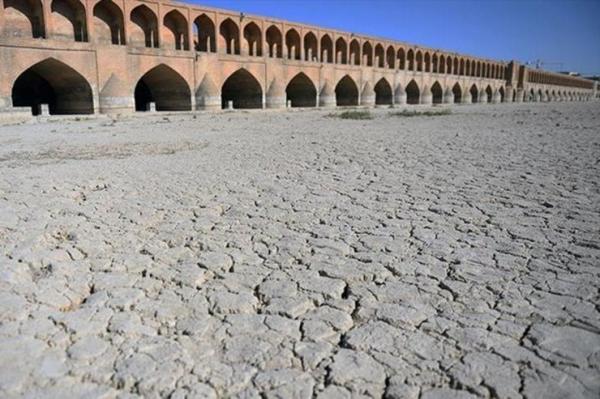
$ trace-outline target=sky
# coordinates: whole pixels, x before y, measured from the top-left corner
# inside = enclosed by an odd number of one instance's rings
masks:
[[[183,0],[181,1],[266,16],[407,42],[487,58],[535,63],[541,59],[543,69],[558,71],[573,71],[588,75],[600,75],[600,0]]]

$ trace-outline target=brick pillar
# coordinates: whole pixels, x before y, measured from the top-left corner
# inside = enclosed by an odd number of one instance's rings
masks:
[[[50,2],[46,1],[47,2],[42,2],[42,11],[43,15],[45,32],[44,31],[45,37],[45,38],[50,39],[52,38],[53,34],[52,24],[51,11],[51,7]],[[4,9],[2,6],[2,10]],[[1,22],[0,26],[2,26]]]
[[[95,41],[94,22],[93,9],[94,5],[93,5],[91,0],[86,0],[84,5],[86,25],[87,31],[87,41],[91,43]]]

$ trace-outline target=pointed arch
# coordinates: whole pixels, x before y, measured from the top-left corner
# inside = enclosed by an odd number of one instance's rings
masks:
[[[131,44],[134,46],[139,47],[158,48],[159,46],[158,31],[158,19],[155,13],[148,7],[142,4],[133,9],[130,14],[131,25],[130,32]]]
[[[436,81],[431,87],[432,99],[432,103],[435,104],[439,104],[443,103],[443,89],[439,82]]]
[[[347,45],[345,40],[341,37],[339,37],[336,41],[335,48],[336,60],[335,60],[337,64],[347,64]]]
[[[349,75],[345,75],[338,83],[335,88],[336,102],[337,106],[354,106],[358,105],[358,88],[355,82]]]
[[[459,83],[457,82],[453,85],[452,92],[454,96],[454,103],[456,104],[460,104],[462,101],[462,89]]]
[[[353,39],[350,43],[350,55],[349,60],[351,65],[360,65],[361,63],[361,58],[360,45],[358,41],[359,40]]]
[[[424,71],[429,73],[430,71],[431,73],[431,57],[429,52],[425,52],[424,57]]]
[[[304,37],[304,60],[309,62],[318,61],[318,43],[316,35],[312,32],[308,32]]]
[[[285,38],[288,55],[288,59],[301,60],[300,37],[299,33],[294,29],[292,28],[287,31]]]
[[[271,25],[266,32],[266,38],[268,49],[268,54],[270,58],[282,58],[282,51],[283,41],[281,31],[275,25]]]
[[[234,109],[242,109],[263,108],[263,91],[259,82],[248,70],[241,68],[230,75],[224,82],[221,89],[222,107],[224,109],[228,108],[228,102],[232,100]]]
[[[419,49],[416,53],[415,60],[416,58],[416,69],[418,72],[422,72],[423,70],[423,55],[421,51]]]
[[[461,58],[460,60],[459,73],[460,76],[464,76],[465,74],[465,60]]]
[[[19,75],[13,84],[12,91],[12,102],[15,107],[30,107],[33,115],[39,115],[43,104],[48,105],[50,114],[90,114],[94,112],[92,88],[84,76],[68,65],[53,58],[48,58],[30,67]]]
[[[173,10],[166,14],[163,20],[163,24],[166,29],[163,32],[163,44],[165,47],[169,47],[176,50],[180,50],[189,51],[189,43],[188,24],[187,20],[179,10]]]
[[[446,73],[450,75],[453,73],[452,58],[453,57],[449,56],[446,59]]]
[[[324,63],[332,63],[334,62],[333,53],[333,44],[332,40],[328,34],[326,34],[321,37],[320,43],[321,45],[321,62]]]
[[[409,49],[407,53],[407,57],[408,69],[410,71],[415,71],[415,62],[414,58],[415,58],[413,49]]]
[[[88,38],[87,21],[85,9],[82,3],[78,0],[52,0],[51,7],[51,20],[53,32],[53,39],[81,42],[87,42]]]
[[[500,98],[500,102],[505,102],[505,91],[503,86],[502,85],[499,89]]]
[[[160,64],[146,72],[138,81],[134,90],[135,105],[136,111],[146,111],[150,110],[150,104],[154,103],[157,111],[187,111],[191,110],[191,90],[186,80],[176,71],[170,67],[164,64]]]
[[[376,84],[374,88],[375,94],[375,105],[392,105],[393,101],[393,95],[392,88],[388,81],[384,78],[381,78]]]
[[[438,72],[438,73],[445,74],[446,72],[446,64],[445,57],[442,53],[439,57]]]
[[[492,102],[493,96],[493,92],[490,85],[488,85],[485,90],[486,96],[486,101],[484,102],[490,103]]]
[[[457,57],[454,57],[453,64],[453,71],[454,75],[459,75],[459,61]]]
[[[286,93],[287,101],[291,101],[291,107],[316,107],[317,93],[315,85],[309,77],[301,72],[291,79],[286,88]]]
[[[471,102],[473,103],[477,103],[479,99],[479,91],[476,85],[474,84],[473,84],[470,89],[469,92],[471,96]]]
[[[375,56],[374,60],[375,60],[376,67],[380,68],[384,68],[385,64],[385,55],[383,46],[379,43],[375,46]]]
[[[220,24],[219,31],[225,45],[225,54],[240,55],[240,33],[238,25],[230,18],[227,18]]]
[[[388,68],[391,69],[395,69],[395,51],[394,47],[390,45],[387,49],[386,52],[386,63]]]
[[[253,56],[262,57],[262,34],[261,30],[255,22],[249,22],[244,28],[243,35],[246,42],[249,56]]]
[[[365,41],[363,44],[362,50],[363,56],[363,65],[372,67],[373,65],[373,50],[372,46],[369,41]]]
[[[195,41],[195,47],[196,51],[205,52],[209,52],[216,53],[216,30],[215,25],[211,18],[205,14],[201,14],[201,15],[195,18],[193,25],[194,25]]]
[[[465,63],[465,75],[467,76],[471,76],[471,63],[469,59],[467,59]]]
[[[401,70],[405,70],[406,68],[406,57],[405,50],[402,48],[401,47],[398,51],[397,55],[398,61],[398,69]]]
[[[4,0],[4,34],[11,37],[40,38],[45,38],[45,25],[43,9],[41,0]]]
[[[121,8],[115,4],[112,0],[100,0],[93,8],[94,31],[95,41],[102,43],[107,43],[115,45],[126,45],[124,26],[124,18]]]
[[[438,59],[438,55],[437,54],[433,54],[432,59],[432,68],[431,72],[435,73],[439,73]]]
[[[407,85],[405,90],[406,92],[407,104],[419,104],[420,102],[420,90],[418,85],[415,80],[411,80],[408,85]]]

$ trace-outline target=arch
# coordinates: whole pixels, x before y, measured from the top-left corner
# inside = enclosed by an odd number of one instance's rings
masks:
[[[409,49],[407,53],[407,56],[408,70],[413,71],[415,71],[414,54],[414,53],[413,49]]]
[[[498,91],[500,95],[500,102],[505,102],[505,91],[503,86],[501,86]]]
[[[225,44],[225,50],[226,54],[240,55],[240,38],[238,25],[233,21],[229,17],[220,24],[219,32]]]
[[[453,64],[453,71],[454,75],[459,75],[459,61],[457,57],[454,57]]]
[[[424,71],[427,72],[431,72],[431,57],[429,53],[430,52],[425,52],[424,59]]]
[[[419,104],[420,102],[420,90],[418,84],[414,81],[416,80],[411,80],[405,89],[407,98],[407,104]]]
[[[194,20],[194,30],[196,37],[195,43],[195,47],[196,51],[205,52],[216,52],[216,32],[215,25],[211,19],[206,14],[202,14]]]
[[[316,107],[317,95],[316,87],[308,76],[301,72],[291,79],[286,88],[286,93],[287,101],[291,101],[291,107]]]
[[[228,102],[232,100],[234,109],[259,109],[263,107],[263,91],[258,80],[248,71],[242,68],[238,70],[228,77],[223,84],[221,89],[222,107],[225,110],[228,106]]]
[[[247,44],[248,51],[248,55],[253,56],[262,57],[262,34],[260,29],[255,22],[249,22],[244,28],[243,34]]]
[[[90,114],[94,112],[92,88],[84,76],[69,66],[53,58],[49,58],[37,63],[21,73],[14,83],[12,89],[12,102],[15,107],[30,107],[33,115],[40,115],[42,104],[47,104],[50,114]]]
[[[493,92],[490,86],[491,85],[488,85],[485,90],[486,96],[486,102],[491,104],[493,96]]]
[[[454,96],[454,103],[456,104],[460,104],[462,101],[462,89],[459,83],[458,82],[453,86],[452,91],[452,92]]]
[[[385,59],[384,50],[383,46],[379,43],[375,46],[375,60],[376,66],[380,68],[384,68],[385,66]]]
[[[103,43],[108,43],[116,45],[126,45],[124,26],[124,18],[121,8],[115,4],[112,0],[101,0],[93,7],[94,27],[94,34],[96,41]]]
[[[465,63],[465,75],[467,76],[471,76],[471,63],[469,59],[467,59]]]
[[[339,37],[336,41],[335,47],[336,57],[336,63],[341,64],[347,64],[347,45],[345,40],[341,37]]]
[[[446,72],[446,64],[445,57],[442,53],[439,57],[438,72],[438,73],[445,74]]]
[[[324,63],[332,63],[334,62],[333,55],[333,44],[332,40],[328,34],[326,34],[321,37],[320,45],[321,43],[321,62]]]
[[[477,61],[476,66],[475,76],[477,77],[481,77],[481,62],[479,61]]]
[[[305,51],[304,59],[307,61],[318,61],[318,43],[316,35],[312,32],[308,32],[304,37],[304,53]]]
[[[266,38],[268,49],[268,53],[269,57],[274,58],[282,58],[282,43],[283,43],[281,31],[275,26],[271,25],[266,32]]]
[[[45,27],[43,9],[41,0],[4,0],[4,32],[6,36],[14,37],[45,38]]]
[[[475,104],[476,103],[478,102],[479,98],[479,92],[477,87],[474,83],[470,88],[469,92],[471,95],[471,102]]]
[[[363,56],[363,65],[369,66],[373,67],[373,49],[369,41],[365,41],[363,44],[362,50]]]
[[[465,74],[465,60],[461,58],[460,61],[459,70],[459,74],[460,76],[464,76]]]
[[[61,40],[66,40],[80,42],[88,42],[87,22],[85,8],[79,0],[53,0],[51,4],[51,14],[53,33],[53,38]]]
[[[184,16],[177,10],[173,10],[166,14],[163,20],[163,24],[165,28],[163,35],[163,45],[176,50],[189,50],[188,22]]]
[[[418,72],[422,72],[423,70],[423,55],[421,51],[419,49],[416,53],[415,60],[416,58],[416,69]]]
[[[186,111],[191,110],[191,92],[188,84],[184,78],[177,72],[165,64],[160,64],[147,72],[139,79],[134,89],[135,107],[136,111],[150,111],[150,103],[154,103],[157,111]]]
[[[406,68],[406,56],[405,52],[403,48],[400,48],[398,51],[397,55],[398,59],[398,68],[401,70],[405,70]]]
[[[443,91],[442,87],[439,82],[436,81],[432,86],[431,88],[432,98],[432,103],[435,104],[439,104],[443,103]]]
[[[390,45],[387,49],[386,52],[386,63],[388,68],[391,69],[395,69],[395,51],[394,47]]]
[[[438,64],[438,56],[437,54],[433,54],[432,59],[432,67],[431,72],[436,73],[440,72],[439,71]]]
[[[149,8],[145,5],[139,5],[131,11],[130,16],[131,22],[132,22],[130,30],[130,44],[138,47],[159,48],[158,30],[158,20],[156,14]]]
[[[392,88],[389,83],[385,78],[381,78],[377,83],[374,88],[375,94],[375,105],[392,105],[393,101],[393,95]]]
[[[291,29],[287,31],[285,39],[288,53],[288,59],[301,60],[300,37],[299,33],[295,29]]]
[[[446,72],[447,74],[451,74],[453,73],[452,60],[452,59],[449,55],[446,59]]]
[[[353,39],[350,43],[350,52],[349,63],[352,65],[360,65],[361,63],[360,46],[359,42],[355,39]]]
[[[350,76],[346,75],[338,82],[335,89],[336,101],[337,106],[353,106],[358,105],[358,88],[356,84]]]

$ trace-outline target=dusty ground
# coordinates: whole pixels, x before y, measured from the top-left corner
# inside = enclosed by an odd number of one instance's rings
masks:
[[[0,127],[0,396],[64,398],[199,397],[316,397],[469,398],[599,398],[600,388],[600,103],[456,107],[450,116],[391,117],[388,110],[377,110],[372,121],[328,119],[325,112],[249,113],[157,116],[145,119],[75,121]]]

